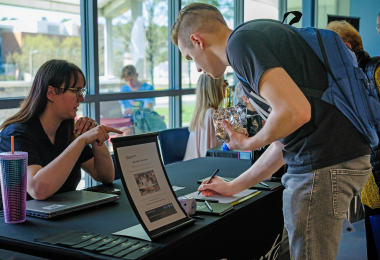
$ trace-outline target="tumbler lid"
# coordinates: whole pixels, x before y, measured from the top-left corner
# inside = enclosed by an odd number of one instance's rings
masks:
[[[28,153],[27,152],[19,151],[15,151],[13,155],[12,152],[6,152],[0,153],[0,159],[3,160],[13,160],[26,159],[28,157]]]

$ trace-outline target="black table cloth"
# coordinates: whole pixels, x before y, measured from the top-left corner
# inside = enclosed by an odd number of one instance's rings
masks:
[[[151,243],[162,248],[142,259],[220,259],[225,258],[229,260],[238,259],[259,259],[264,256],[269,252],[273,255],[278,249],[283,227],[282,206],[282,188],[274,191],[263,191],[258,195],[244,202],[234,206],[234,210],[222,216],[203,215],[206,219],[197,221],[193,226],[187,227],[169,234]],[[34,242],[34,238],[40,238],[64,230],[69,230],[93,232],[108,235],[139,223],[132,209],[124,192],[121,193],[119,201],[79,211],[48,220],[31,217],[27,217],[27,221],[21,224],[6,224],[0,217],[0,248],[52,259],[119,259],[113,257]],[[205,157],[169,165],[166,169],[171,184],[186,188],[176,192],[178,197],[195,191],[199,186],[197,180],[210,176],[216,169],[220,169],[219,176],[230,177],[236,177],[250,167],[250,160],[244,160],[223,158]],[[114,187],[124,189],[119,180],[114,183]]]

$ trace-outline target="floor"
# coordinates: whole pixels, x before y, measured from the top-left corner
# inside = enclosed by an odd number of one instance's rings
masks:
[[[337,257],[336,260],[367,260],[366,243],[365,229],[365,225],[364,220],[362,220],[352,224],[355,229],[355,231],[348,233],[341,233],[341,239]]]

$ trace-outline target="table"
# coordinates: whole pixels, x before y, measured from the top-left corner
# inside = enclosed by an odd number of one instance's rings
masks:
[[[278,248],[283,228],[282,205],[282,188],[274,191],[263,191],[258,195],[240,204],[234,206],[234,210],[222,216],[216,216],[204,215],[205,219],[198,221],[193,225],[167,235],[152,243],[162,247],[158,250],[143,259],[221,259],[225,258],[229,260],[240,259],[266,259],[274,259],[273,255]],[[27,221],[21,224],[6,224],[0,217],[0,248],[52,259],[120,259],[97,254],[34,242],[34,238],[40,238],[62,230],[72,230],[92,232],[108,235],[139,223],[123,191],[119,201],[65,215],[49,220],[27,217]],[[221,176],[230,177],[236,177],[250,166],[250,161],[246,160],[223,158],[204,157],[174,164],[167,166],[166,170],[171,184],[186,188],[175,193],[180,196],[193,192],[198,188],[197,180],[209,176],[219,167]],[[117,188],[123,188],[120,179],[113,184]],[[272,257],[265,256],[270,250]]]

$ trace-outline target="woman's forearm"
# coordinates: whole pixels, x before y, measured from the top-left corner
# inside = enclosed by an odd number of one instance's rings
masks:
[[[36,199],[43,200],[47,198],[52,195],[59,190],[59,189],[67,179],[74,167],[77,161],[85,146],[85,142],[81,139],[77,138],[54,160],[44,167],[39,169],[35,172],[33,172],[36,168],[32,168],[28,167],[28,171],[33,170],[28,173],[28,192],[32,197]]]
[[[94,163],[94,168],[95,172],[93,177],[96,181],[104,183],[112,183],[114,179],[114,175],[115,175],[113,162],[109,151],[105,143],[103,145],[99,146],[93,145]]]

